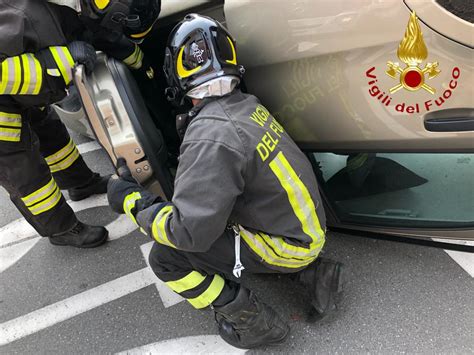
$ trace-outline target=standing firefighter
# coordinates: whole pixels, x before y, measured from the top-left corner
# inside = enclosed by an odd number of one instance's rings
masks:
[[[234,39],[221,24],[210,18],[192,14],[187,16],[171,32],[166,53],[164,70],[170,87],[167,91],[172,98],[180,100],[186,95],[195,105],[187,115],[178,116],[177,125],[183,137],[172,202],[165,202],[139,187],[133,179],[123,160],[119,164],[119,177],[109,180],[109,200],[114,210],[126,213],[156,242],[150,254],[150,264],[155,274],[173,290],[188,300],[197,310],[211,305],[215,312],[220,334],[225,341],[237,347],[248,348],[283,342],[289,333],[289,327],[272,308],[260,301],[253,292],[236,283],[242,272],[255,273],[291,273],[310,290],[313,306],[321,318],[335,308],[335,296],[341,289],[341,264],[318,257],[325,240],[325,216],[313,171],[307,159],[279,124],[254,96],[243,93],[237,88],[244,70],[237,63]]]
[[[49,105],[65,97],[67,88],[72,80],[72,67],[77,63],[83,64],[88,72],[92,71],[96,58],[95,49],[89,44],[78,39],[86,40],[128,64],[131,68],[139,70],[143,62],[143,55],[136,44],[129,40],[125,35],[138,39],[143,37],[150,29],[159,13],[159,0],[134,0],[143,4],[155,4],[156,11],[132,6],[132,1],[85,0],[59,1],[54,2],[67,3],[70,7],[53,4],[45,0],[0,0],[0,129],[0,183],[8,192],[13,202],[28,222],[43,236],[48,237],[52,244],[88,248],[98,246],[107,240],[107,230],[103,227],[89,226],[78,221],[73,211],[62,196],[61,189],[67,189],[71,200],[81,200],[95,194],[106,192],[108,177],[102,177],[94,173],[88,168],[59,118]],[[82,8],[83,16],[79,17],[76,11]],[[111,16],[117,21],[110,21]]]

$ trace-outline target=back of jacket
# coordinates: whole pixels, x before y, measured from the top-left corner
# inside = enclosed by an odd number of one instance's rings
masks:
[[[285,258],[292,259],[289,264],[294,263],[294,267],[301,267],[316,258],[323,245],[325,238],[325,215],[313,170],[307,158],[280,125],[260,103],[256,97],[236,90],[231,94],[205,104],[201,110],[198,105],[194,110],[199,111],[187,128],[181,148],[181,154],[175,182],[175,191],[172,201],[174,207],[167,221],[165,231],[170,243],[181,249],[195,251],[205,251],[222,234],[229,222],[239,226],[244,241],[258,256],[274,265],[288,266],[280,261]]]
[[[0,0],[0,60],[27,52],[33,53],[50,46],[57,46],[66,45],[66,39],[56,14],[46,0]]]

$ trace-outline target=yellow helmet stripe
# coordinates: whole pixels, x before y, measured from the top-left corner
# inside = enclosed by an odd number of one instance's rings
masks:
[[[227,36],[227,40],[228,40],[231,47],[233,56],[232,60],[226,60],[226,62],[232,64],[237,65],[237,61],[235,48],[233,43],[231,39]]]
[[[111,0],[95,0],[95,5],[96,5],[98,9],[102,10],[107,7],[110,1]]]
[[[180,78],[184,78],[188,77],[197,72],[201,69],[201,65],[191,70],[188,70],[184,67],[182,59],[183,54],[184,50],[184,45],[180,50],[177,60],[177,71],[178,75]]]
[[[143,32],[136,34],[131,34],[130,37],[133,38],[140,38],[144,37],[152,30],[153,26],[153,25],[148,28],[148,29]]]

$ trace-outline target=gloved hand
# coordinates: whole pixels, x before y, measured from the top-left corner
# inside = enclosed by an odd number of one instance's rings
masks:
[[[107,190],[107,195],[109,204],[113,211],[121,214],[125,213],[123,208],[123,204],[125,197],[129,194],[133,192],[140,192],[144,190],[136,181],[133,177],[129,168],[128,167],[124,158],[119,158],[117,161],[117,172],[118,176],[114,174],[109,180]]]
[[[144,55],[142,59],[141,65],[137,68],[134,68],[130,67],[131,70],[136,79],[140,82],[143,81],[153,81],[153,78],[154,80],[156,74],[151,64],[151,62],[148,56]]]
[[[70,53],[75,62],[79,63],[84,65],[87,73],[91,73],[94,69],[97,58],[96,52],[93,46],[87,42],[79,41],[73,41],[67,45]]]
[[[126,196],[134,192],[140,192],[141,198],[135,202],[135,208],[130,212],[134,215],[138,212],[158,202],[163,202],[162,198],[151,193],[138,184],[133,177],[129,168],[128,167],[124,158],[119,158],[117,161],[117,175],[113,175],[109,180],[108,185],[108,192],[107,192],[109,204],[113,211],[121,214],[125,213],[124,208],[124,200]]]

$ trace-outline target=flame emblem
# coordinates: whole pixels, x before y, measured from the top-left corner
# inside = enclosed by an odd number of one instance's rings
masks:
[[[421,88],[433,94],[437,91],[434,88],[425,83],[425,74],[430,79],[435,77],[441,72],[438,68],[438,62],[427,63],[423,69],[419,66],[428,56],[428,51],[424,41],[422,32],[415,12],[412,12],[406,29],[404,37],[400,43],[397,52],[399,60],[406,64],[405,68],[401,68],[399,63],[387,62],[387,67],[386,74],[396,80],[398,74],[400,83],[390,89],[390,93],[392,94],[403,88],[410,91],[416,91]]]

